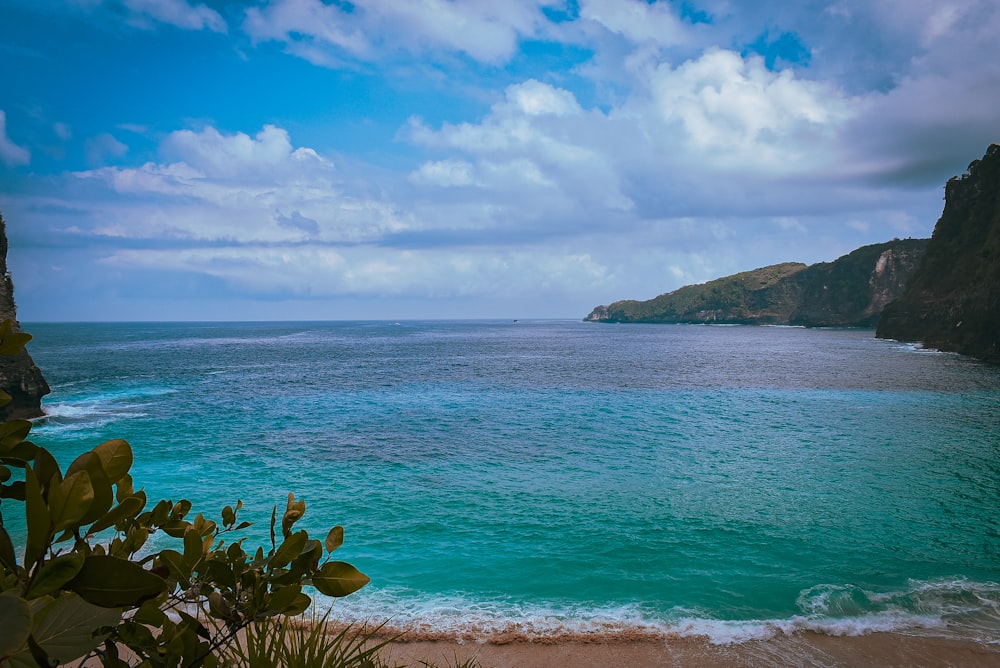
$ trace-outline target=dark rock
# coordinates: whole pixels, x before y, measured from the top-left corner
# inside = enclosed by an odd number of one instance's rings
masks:
[[[862,247],[832,262],[807,266],[800,263],[785,263],[721,278],[704,284],[687,286],[647,301],[626,300],[595,308],[584,320],[607,322],[750,324],[795,325],[813,327],[872,327],[877,321],[884,306],[899,294],[917,267],[928,240],[904,239]]]
[[[29,419],[43,415],[41,407],[41,398],[50,392],[50,388],[28,352],[24,351],[15,356],[0,356],[0,388],[12,397],[12,401],[5,406],[0,407],[0,420],[15,418]],[[16,308],[13,296],[13,282],[6,263],[8,245],[5,226],[2,216],[0,216],[0,321],[10,319],[14,324],[15,331],[21,331],[16,316]]]
[[[946,185],[944,210],[936,224],[923,261],[902,294],[886,307],[876,333],[877,337],[920,342],[927,347],[962,353],[992,362],[1000,362],[1000,145],[989,146],[983,158],[970,163],[967,174],[950,179]]]

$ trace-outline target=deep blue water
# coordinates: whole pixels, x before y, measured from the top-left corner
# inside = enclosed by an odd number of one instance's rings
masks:
[[[303,526],[321,535],[334,523],[348,530],[341,556],[372,576],[372,586],[334,605],[345,616],[385,615],[438,628],[499,628],[512,623],[542,633],[633,625],[739,640],[802,627],[843,634],[890,628],[1000,640],[1000,368],[872,337],[872,331],[737,327],[610,325],[568,322],[473,322],[33,324],[30,350],[54,390],[32,435],[66,466],[76,454],[112,437],[129,439],[137,455],[133,475],[151,498],[189,498],[209,516],[242,498],[253,541],[265,545],[270,509],[292,491],[309,504]]]

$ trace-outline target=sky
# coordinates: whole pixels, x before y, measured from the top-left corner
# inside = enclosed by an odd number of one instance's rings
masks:
[[[0,211],[6,221],[19,318],[24,322],[148,320],[328,320],[494,318],[583,318],[594,306],[622,299],[647,299],[679,287],[775,263],[830,261],[864,244],[930,235],[943,206],[944,184],[1000,139],[1000,4],[994,0],[355,0],[0,0]]]

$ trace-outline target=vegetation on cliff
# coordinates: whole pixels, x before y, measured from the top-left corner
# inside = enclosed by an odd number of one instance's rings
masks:
[[[0,356],[0,392],[9,399],[6,405],[0,406],[0,420],[10,418],[34,418],[42,415],[41,398],[51,391],[40,371],[27,351],[22,349],[18,354],[9,356]],[[20,331],[13,294],[13,282],[6,263],[8,246],[5,223],[0,214],[0,321],[10,322],[11,331],[15,333]]]
[[[887,306],[877,331],[878,337],[920,342],[929,347],[966,354],[990,361],[1000,362],[1000,145],[992,144],[982,159],[972,162],[964,175],[950,179],[946,184],[944,210],[936,225],[922,263],[899,298]]]
[[[783,263],[733,275],[702,284],[687,286],[646,301],[626,300],[595,308],[584,320],[604,322],[753,324],[820,326],[874,326],[885,305],[899,294],[916,267],[928,241],[923,239],[904,239],[862,247],[832,262],[807,266],[800,263]]]

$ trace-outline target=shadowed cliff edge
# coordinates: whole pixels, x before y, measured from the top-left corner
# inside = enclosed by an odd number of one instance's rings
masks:
[[[897,239],[892,241],[862,247],[834,261],[807,266],[800,263],[783,263],[733,275],[698,285],[690,285],[646,301],[625,300],[597,307],[586,317],[585,321],[604,322],[721,324],[793,325],[811,327],[872,327],[877,323],[885,305],[897,297],[916,270],[928,243],[926,239]]]
[[[28,419],[40,416],[44,414],[41,408],[41,398],[50,392],[50,388],[27,351],[23,351],[17,355],[10,357],[0,355],[0,389],[12,396],[12,401],[0,409],[0,420],[15,418]],[[13,294],[13,282],[7,267],[7,256],[8,244],[4,220],[0,214],[0,295],[0,322],[7,319],[13,321],[15,331],[20,331]]]
[[[920,342],[927,347],[956,352],[993,362],[1000,362],[1000,145],[991,144],[982,159],[973,161],[964,175],[950,179],[945,186],[945,203],[943,212],[936,224],[923,260],[902,294],[886,307],[876,333],[877,337]]]

